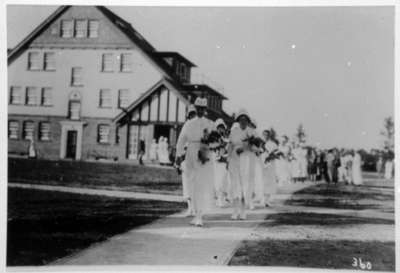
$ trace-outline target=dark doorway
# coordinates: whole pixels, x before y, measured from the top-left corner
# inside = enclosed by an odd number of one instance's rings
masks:
[[[75,159],[76,157],[77,137],[77,131],[73,130],[71,130],[67,132],[67,141],[66,154],[66,158],[68,158]]]
[[[158,142],[158,140],[161,136],[165,137],[169,139],[170,137],[170,130],[171,126],[169,125],[155,125],[154,130],[154,137]]]

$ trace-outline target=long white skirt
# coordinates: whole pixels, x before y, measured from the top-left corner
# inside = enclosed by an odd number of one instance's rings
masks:
[[[198,152],[200,148],[199,143],[190,143],[187,148],[185,160],[186,162],[186,169],[188,185],[193,185],[193,194],[193,198],[192,203],[195,211],[201,211],[205,213],[214,207],[214,168],[213,163],[211,160],[203,164],[198,160]]]
[[[250,174],[249,170],[250,162],[250,152],[244,151],[239,157],[234,151],[229,161],[229,165],[228,170],[229,174],[230,184],[229,194],[232,199],[236,199],[245,198],[246,204],[250,201],[245,197],[248,197],[249,181]]]
[[[384,174],[385,179],[390,179],[392,178],[393,166],[393,161],[389,161],[389,160],[385,162],[385,176]]]
[[[263,168],[264,180],[264,185],[265,183],[264,189],[264,193],[270,195],[276,194],[277,190],[277,185],[276,166],[276,160],[272,160]]]
[[[227,192],[228,184],[228,171],[226,167],[226,163],[215,161],[214,166],[214,178],[215,176],[214,182],[214,186],[216,197],[218,197],[226,193]]]
[[[352,173],[353,183],[356,185],[361,185],[363,184],[362,177],[361,166],[357,166],[353,164],[352,169]]]
[[[276,172],[279,184],[285,184],[290,182],[291,177],[290,162],[289,163],[286,159],[280,158],[281,159],[277,159],[275,164]]]

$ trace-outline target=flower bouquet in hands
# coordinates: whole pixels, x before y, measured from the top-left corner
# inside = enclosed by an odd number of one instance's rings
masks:
[[[269,153],[269,154],[265,159],[264,163],[267,164],[273,161],[274,160],[281,159],[279,158],[283,157],[283,153],[278,150],[279,149],[274,149],[273,151]]]
[[[215,149],[220,146],[220,142],[221,136],[217,131],[212,131],[210,132],[206,129],[204,129],[203,134],[203,136],[200,141],[200,148],[198,153],[198,157],[199,161],[203,164],[210,160],[209,155],[210,149]]]
[[[261,154],[264,150],[265,141],[261,138],[253,135],[249,135],[251,136],[247,136],[243,141],[248,143],[250,150],[258,155],[259,154]]]

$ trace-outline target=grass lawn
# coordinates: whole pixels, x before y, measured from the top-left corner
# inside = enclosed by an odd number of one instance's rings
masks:
[[[79,187],[116,190],[181,195],[182,193],[181,178],[173,168],[162,168],[116,163],[82,162],[84,161],[63,161],[33,160],[18,158],[8,158],[8,175],[9,181],[14,182]]]
[[[381,242],[377,241],[367,242],[356,241],[334,240],[266,240],[264,241],[245,241],[242,246],[235,254],[234,258],[230,261],[230,265],[276,266],[302,267],[317,268],[344,269],[357,269],[352,266],[353,262],[353,257],[357,258],[361,258],[363,262],[369,261],[372,265],[372,270],[379,271],[394,271],[395,267],[395,242]]]
[[[43,265],[87,247],[93,243],[102,241],[116,234],[122,233],[132,228],[149,223],[161,217],[174,213],[183,209],[185,204],[156,201],[131,200],[115,198],[33,190],[9,188],[8,195],[7,266]]]
[[[284,212],[268,215],[265,222],[256,229],[257,239],[250,239],[243,242],[230,261],[229,265],[282,266],[339,269],[357,269],[353,265],[353,258],[361,258],[363,262],[369,261],[372,265],[372,270],[381,271],[395,271],[394,198],[393,180],[383,182],[370,180],[364,186],[358,187],[352,186],[341,183],[337,185],[319,184],[295,192],[284,204],[288,206],[299,206],[336,209],[335,213]],[[342,213],[343,209],[351,209],[358,212],[351,216]],[[370,217],[364,217],[358,213],[368,209]],[[368,174],[368,178],[372,179],[373,174]]]

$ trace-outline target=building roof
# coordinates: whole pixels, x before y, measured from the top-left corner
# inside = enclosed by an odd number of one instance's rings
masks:
[[[165,57],[171,57],[179,59],[184,62],[188,65],[192,67],[196,67],[197,66],[182,55],[180,53],[176,52],[156,52],[155,54],[160,57],[164,58]]]
[[[187,92],[198,91],[203,91],[211,93],[218,96],[223,99],[228,99],[223,94],[206,84],[185,84],[183,88],[185,92],[186,90]]]

